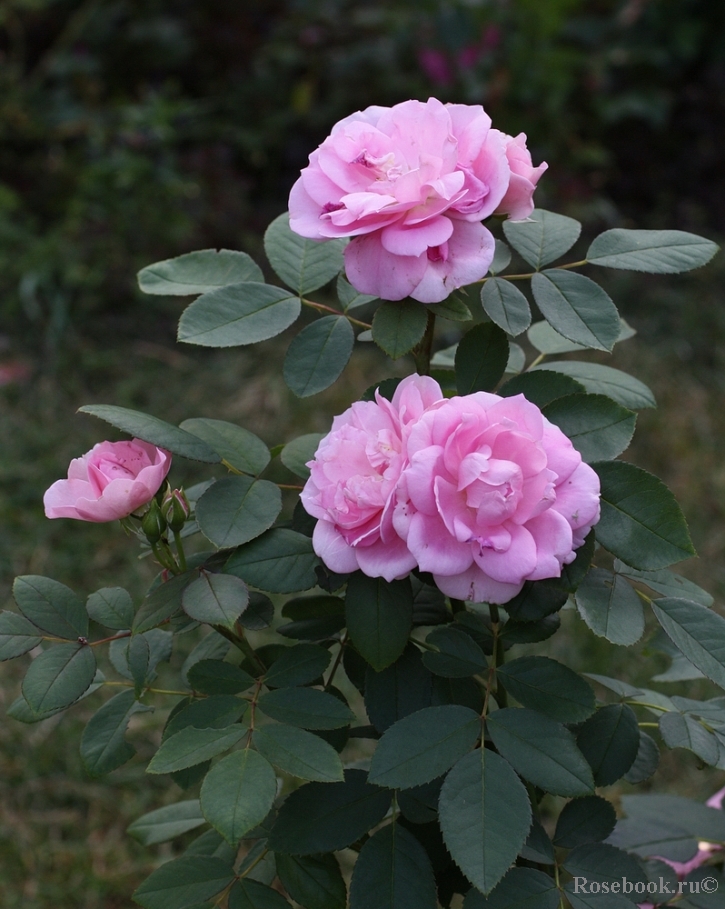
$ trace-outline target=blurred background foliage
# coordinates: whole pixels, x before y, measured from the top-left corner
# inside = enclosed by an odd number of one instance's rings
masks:
[[[299,170],[336,120],[370,104],[391,105],[411,97],[484,104],[496,126],[512,134],[525,130],[536,161],[550,162],[536,202],[583,220],[587,236],[611,226],[670,227],[703,233],[720,242],[725,235],[725,4],[720,0],[250,0],[0,0],[0,606],[6,606],[15,573],[54,575],[86,594],[99,586],[123,584],[138,595],[151,573],[116,527],[44,520],[40,503],[43,490],[65,471],[68,461],[105,436],[106,428],[73,412],[82,402],[115,402],[179,421],[194,415],[239,421],[273,444],[310,430],[320,431],[380,373],[410,371],[368,349],[321,397],[300,403],[283,387],[278,368],[282,347],[212,352],[174,346],[178,301],[141,297],[134,273],[147,263],[205,246],[242,249],[261,257],[261,231],[282,209]],[[189,797],[145,777],[139,761],[116,773],[108,786],[87,781],[77,755],[80,730],[100,702],[89,698],[68,715],[31,727],[0,720],[0,875],[3,909],[119,909],[130,906],[129,891],[171,847],[152,856],[124,835],[128,822],[161,802]],[[608,275],[608,290],[639,334],[608,361],[651,384],[661,409],[642,412],[630,458],[663,478],[679,496],[702,558],[681,569],[721,598],[725,592],[725,411],[725,318],[722,255],[707,269],[679,279]],[[573,665],[643,683],[668,662],[642,644],[630,650],[601,644],[569,613],[551,652]],[[673,791],[704,798],[715,785],[691,757],[667,755],[659,783]],[[21,666],[0,665],[0,714],[15,697]],[[197,466],[181,463],[174,466],[174,483],[200,479]],[[688,693],[689,687],[668,685],[667,693]]]

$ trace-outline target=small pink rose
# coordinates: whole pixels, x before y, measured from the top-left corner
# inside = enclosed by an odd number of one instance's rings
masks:
[[[598,476],[581,458],[568,438],[522,395],[506,398],[482,392],[433,403],[411,427],[407,442],[408,463],[401,475],[393,519],[394,528],[407,545],[420,569],[432,573],[441,592],[458,599],[479,602],[505,603],[520,591],[525,581],[559,577],[563,566],[571,562],[600,513],[600,488]]]
[[[545,162],[533,168],[531,155],[526,146],[526,136],[523,132],[515,137],[505,136],[505,150],[511,173],[510,182],[506,193],[497,210],[497,214],[507,214],[511,220],[524,220],[528,218],[534,209],[533,194],[539,179],[549,166]]]
[[[438,383],[429,378],[413,375],[400,382],[391,403],[378,394],[375,401],[358,401],[333,421],[332,430],[320,443],[314,458],[309,464],[311,474],[301,494],[301,501],[307,512],[318,520],[313,537],[314,550],[332,572],[345,573],[360,569],[370,577],[383,577],[388,581],[405,576],[416,565],[415,560],[393,528],[392,517],[399,477],[407,462],[406,440],[412,426],[428,406],[443,397]]]
[[[171,464],[170,453],[149,443],[136,439],[131,441],[101,442],[81,457],[71,461],[67,479],[56,481],[46,492],[43,499],[47,518],[70,518],[92,522],[107,522],[125,517],[149,502],[163,483]]]

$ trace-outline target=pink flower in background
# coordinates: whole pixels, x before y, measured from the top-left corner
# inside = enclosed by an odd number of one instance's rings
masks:
[[[44,494],[45,515],[49,518],[70,518],[92,522],[107,522],[127,516],[149,502],[163,483],[171,464],[170,453],[149,443],[136,439],[131,441],[101,442],[81,457],[71,461],[67,479],[56,481]]]
[[[391,580],[402,577],[415,567],[415,560],[393,528],[392,515],[398,481],[406,462],[405,441],[410,428],[427,407],[442,397],[439,385],[430,378],[413,375],[400,382],[391,403],[377,393],[375,401],[358,401],[333,421],[331,432],[321,441],[314,458],[309,464],[311,474],[301,494],[301,501],[307,512],[318,519],[313,538],[314,551],[333,572],[346,573],[360,569],[367,575]]]
[[[496,211],[507,212],[505,201],[512,175],[511,154],[507,154],[507,136],[492,127],[490,118],[479,105],[444,104],[432,98],[427,102],[407,101],[390,108],[370,107],[337,123],[328,138],[310,156],[310,161],[291,191],[289,203],[291,230],[314,241],[338,237],[353,237],[345,252],[346,276],[358,291],[394,301],[410,296],[426,304],[442,301],[455,289],[478,280],[487,273],[494,251],[494,238],[480,222]],[[516,211],[522,206],[518,193],[512,200]]]
[[[411,427],[407,445],[409,463],[402,475],[392,522],[422,571],[433,573],[437,586],[449,596],[468,601],[505,603],[520,591],[525,581],[559,577],[563,565],[570,563],[600,514],[598,476],[581,458],[568,438],[522,395],[506,398],[483,392],[436,402]]]
[[[509,186],[498,210],[497,214],[508,214],[512,220],[524,220],[529,217],[534,209],[533,194],[539,179],[549,166],[544,162],[537,167],[533,167],[531,155],[526,146],[526,136],[523,132],[515,137],[506,136],[506,154],[511,173]]]

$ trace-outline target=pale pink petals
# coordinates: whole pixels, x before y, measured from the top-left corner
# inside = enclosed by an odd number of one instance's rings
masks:
[[[498,208],[497,214],[507,214],[511,220],[524,220],[530,216],[534,208],[533,195],[539,179],[549,166],[544,162],[537,167],[533,167],[531,155],[526,146],[526,136],[523,132],[515,137],[505,136],[505,150],[511,174],[508,188]]]
[[[410,295],[419,283],[427,268],[426,257],[398,256],[387,251],[382,247],[379,235],[356,236],[346,247],[344,255],[346,272],[349,281],[360,293],[369,294],[388,300],[401,300]]]
[[[440,302],[445,299],[456,289],[479,280],[485,276],[493,259],[495,248],[495,241],[492,234],[482,224],[457,220],[453,222],[453,233],[445,245],[429,247],[426,255],[427,261],[422,277],[410,295],[415,299],[424,303]]]

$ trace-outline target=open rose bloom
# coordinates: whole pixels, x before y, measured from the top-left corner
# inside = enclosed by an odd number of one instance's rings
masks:
[[[49,518],[70,518],[92,522],[107,522],[125,517],[150,502],[164,481],[171,464],[171,453],[138,439],[127,441],[98,443],[93,449],[70,463],[67,479],[56,481],[44,494],[45,515]]]
[[[315,240],[352,236],[344,254],[347,278],[358,291],[392,301],[410,297],[424,303],[441,302],[455,289],[482,279],[488,271],[495,249],[493,236],[480,222],[495,212],[523,220],[533,211],[533,191],[547,164],[533,168],[523,133],[513,138],[491,127],[491,119],[479,105],[444,104],[432,98],[425,103],[411,100],[390,108],[370,107],[337,123],[329,136],[310,157],[310,163],[292,189],[289,202],[291,229],[300,235]]]
[[[391,404],[379,395],[375,402],[359,402],[335,420],[331,433],[320,443],[301,499],[307,511],[319,519],[313,536],[314,549],[332,571],[347,572],[360,568],[365,574],[390,580],[404,576],[414,567],[432,573],[439,588],[450,596],[467,601],[505,603],[520,591],[525,581],[558,577],[599,517],[599,480],[565,435],[522,395],[506,398],[484,392],[445,400],[435,380],[414,375],[402,381]]]

